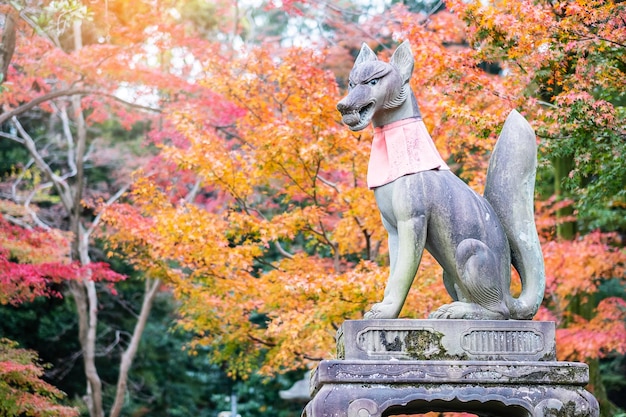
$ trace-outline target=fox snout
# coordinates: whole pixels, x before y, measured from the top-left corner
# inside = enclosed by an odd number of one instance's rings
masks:
[[[356,131],[361,130],[369,124],[373,114],[376,100],[371,94],[371,89],[361,85],[358,85],[349,91],[346,97],[339,101],[336,107],[342,116],[342,122],[348,126],[351,130]]]
[[[357,85],[351,89],[345,97],[339,101],[336,107],[339,112],[343,115],[356,112],[371,99],[371,90],[361,85]]]
[[[336,107],[339,112],[343,115],[348,112],[350,107],[348,105],[345,101],[345,98],[338,102]]]

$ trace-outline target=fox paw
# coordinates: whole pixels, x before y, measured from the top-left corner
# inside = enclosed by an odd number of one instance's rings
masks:
[[[429,316],[430,319],[461,319],[484,320],[505,320],[509,318],[509,315],[499,312],[494,312],[474,303],[466,303],[457,301],[443,306],[433,312]]]
[[[399,310],[397,306],[392,303],[388,303],[382,302],[374,304],[370,310],[364,314],[364,319],[392,319],[397,318],[399,314]]]

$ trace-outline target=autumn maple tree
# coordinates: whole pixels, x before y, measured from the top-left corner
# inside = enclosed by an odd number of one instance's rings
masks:
[[[0,405],[3,415],[11,417],[25,416],[40,417],[73,417],[79,415],[79,410],[57,404],[65,395],[50,384],[41,379],[45,369],[39,364],[36,352],[18,348],[16,343],[6,339],[0,339]]]
[[[604,235],[599,231],[584,235],[575,232],[587,233],[597,228],[606,231],[623,230],[626,175],[620,160],[626,149],[626,141],[623,79],[626,72],[623,56],[626,51],[626,25],[621,17],[626,10],[623,4],[611,1],[589,2],[502,2],[493,7],[457,3],[453,6],[467,23],[470,42],[480,46],[478,53],[483,59],[502,62],[508,72],[507,76],[526,80],[519,93],[540,137],[543,157],[553,166],[554,191],[561,204],[556,213],[558,220],[544,247],[548,283],[545,304],[562,328],[557,331],[557,340],[561,357],[586,361],[590,364],[591,385],[600,402],[603,415],[613,415],[616,411],[607,399],[600,378],[598,359],[612,353],[624,353],[626,346],[624,323],[625,303],[619,296],[600,296],[600,285],[614,280],[618,287],[624,287],[624,251],[618,235]]]
[[[111,2],[90,4],[72,0],[37,3],[14,1],[0,6],[3,27],[1,50],[2,60],[0,134],[4,147],[21,157],[3,171],[2,198],[23,208],[19,216],[6,217],[13,224],[33,223],[40,228],[66,232],[69,264],[48,268],[46,277],[64,280],[64,286],[54,291],[68,291],[75,303],[79,327],[78,331],[85,376],[86,405],[91,416],[103,416],[107,405],[103,403],[103,384],[96,365],[100,296],[111,289],[99,283],[104,257],[95,260],[96,234],[101,231],[99,209],[116,201],[130,185],[130,173],[149,159],[144,152],[131,152],[134,145],[112,133],[148,125],[167,103],[175,102],[182,97],[202,96],[187,78],[190,65],[171,67],[171,61],[153,52],[190,51],[203,43],[185,36],[185,29],[170,12],[175,3],[164,2],[155,8],[153,2]],[[120,415],[124,403],[128,374],[155,296],[161,284],[158,277],[146,276],[144,299],[135,328],[129,341],[121,349],[120,370],[110,416]],[[38,274],[25,265],[2,264],[25,288],[38,296],[44,290],[29,281]],[[1,252],[3,261],[6,254],[8,240],[4,240]],[[17,239],[30,239],[24,231]]]

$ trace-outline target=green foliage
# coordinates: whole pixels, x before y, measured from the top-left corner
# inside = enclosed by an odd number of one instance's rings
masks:
[[[219,18],[216,12],[216,5],[212,2],[208,2],[200,0],[190,0],[186,1],[181,1],[178,10],[183,21],[191,22],[200,33],[207,36],[213,32],[217,27],[219,23]]]
[[[0,307],[0,334],[18,342],[22,346],[37,351],[42,361],[52,365],[45,371],[45,379],[69,394],[70,399],[84,390],[84,385],[81,379],[83,374],[81,356],[76,354],[80,349],[77,339],[77,323],[72,300],[40,297],[29,303],[24,303],[18,307],[9,305]]]
[[[0,140],[0,177],[3,177],[8,174],[11,174],[16,164],[26,164],[28,160],[28,153],[22,146],[14,142],[5,140]]]
[[[209,356],[207,351],[199,349],[192,354],[184,348],[191,340],[191,335],[179,329],[172,329],[173,316],[176,305],[170,293],[162,293],[157,298],[130,376],[129,385],[134,388],[129,400],[124,409],[123,415],[159,417],[214,417],[221,411],[230,411],[230,401],[232,390],[236,393],[239,414],[249,417],[286,417],[296,415],[301,411],[302,405],[287,402],[278,398],[278,391],[288,389],[300,375],[295,372],[270,379],[254,375],[248,380],[235,382],[229,379],[220,367],[209,362]]]
[[[553,160],[559,158],[572,158],[574,167],[566,177],[562,178],[563,185],[570,195],[575,198],[579,221],[582,231],[588,231],[600,228],[609,231],[626,229],[625,211],[626,207],[626,171],[623,167],[620,157],[626,154],[626,141],[621,127],[626,119],[626,110],[619,107],[615,108],[610,103],[581,94],[581,98],[570,100],[563,100],[568,111],[559,114],[555,123],[559,126],[559,135],[550,137],[546,135],[547,141],[544,155]]]

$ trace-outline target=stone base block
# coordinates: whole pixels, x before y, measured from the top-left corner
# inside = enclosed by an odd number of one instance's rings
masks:
[[[326,360],[321,362],[313,375],[311,384],[313,397],[303,412],[303,417],[380,417],[401,414],[418,414],[433,411],[461,411],[487,416],[514,416],[595,417],[599,416],[597,400],[583,388],[588,380],[588,369],[585,364],[564,362],[449,361],[409,361]]]
[[[500,360],[551,361],[555,360],[555,326],[553,322],[472,320],[420,320],[395,319],[391,320],[355,320],[345,321],[338,331],[337,340],[338,359],[392,359],[407,360]]]

